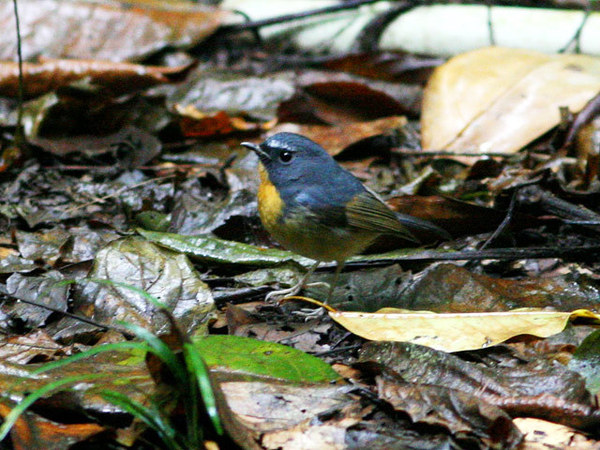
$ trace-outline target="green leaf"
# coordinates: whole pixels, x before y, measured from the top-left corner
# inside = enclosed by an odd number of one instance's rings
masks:
[[[270,266],[284,262],[293,261],[307,267],[312,265],[315,261],[300,256],[288,251],[273,249],[267,249],[252,245],[205,236],[188,236],[170,233],[164,233],[138,229],[138,233],[147,239],[157,244],[172,250],[183,253],[190,257],[203,262],[223,264],[225,263],[258,266]]]
[[[592,394],[596,395],[600,393],[600,330],[596,330],[587,336],[575,352],[568,365],[569,369],[579,373],[586,379],[586,387]]]
[[[214,335],[196,340],[194,344],[207,365],[211,370],[215,369],[220,371],[296,382],[313,383],[326,383],[339,380],[340,376],[326,363],[316,357],[307,354],[299,350],[284,345],[236,336],[224,336]]]

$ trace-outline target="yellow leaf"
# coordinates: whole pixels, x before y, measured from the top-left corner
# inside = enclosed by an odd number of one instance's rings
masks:
[[[441,314],[425,311],[411,311],[386,308],[375,313],[345,312],[329,312],[330,317],[353,333],[367,339],[378,341],[403,341],[428,346],[441,351],[451,352],[480,349],[498,344],[514,336],[526,334],[542,337],[546,337],[561,332],[570,318],[583,317],[600,322],[600,315],[586,310],[577,310],[573,312],[555,312],[542,310],[522,309],[505,312],[473,313],[445,313]]]
[[[559,106],[567,106],[571,112],[579,112],[600,89],[600,58],[584,55],[547,55],[532,51],[494,47],[488,47],[456,56],[437,69],[431,78],[426,89],[423,103],[422,126],[423,145],[424,149],[441,150],[496,152],[515,152],[557,125],[560,120]]]

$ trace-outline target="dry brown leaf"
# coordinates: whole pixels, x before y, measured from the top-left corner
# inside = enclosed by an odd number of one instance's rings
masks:
[[[220,9],[189,2],[156,2],[131,4],[107,1],[101,3],[77,0],[67,2],[59,0],[29,0],[18,2],[23,54],[25,60],[41,55],[58,58],[98,59],[116,61],[139,61],[167,46],[180,47],[192,46],[200,42],[215,31],[228,12]],[[0,60],[12,60],[17,53],[14,14],[12,2],[0,2],[0,29],[4,31],[0,37]]]
[[[560,118],[559,107],[567,106],[571,112],[579,112],[600,89],[600,58],[583,55],[547,55],[532,51],[490,47],[459,55],[438,68],[430,80],[424,95],[422,122],[423,148],[433,150],[477,150],[481,152],[515,152],[559,123]]]
[[[427,311],[412,311],[389,308],[385,308],[375,313],[345,312],[329,312],[331,318],[353,333],[367,339],[378,341],[386,341],[409,342],[426,346],[442,351],[451,352],[480,349],[498,344],[512,337],[524,334],[547,337],[562,331],[569,320],[576,317],[584,317],[600,320],[600,316],[586,310],[579,310],[572,312],[558,312],[528,309],[505,312],[475,313],[453,313],[439,314]]]
[[[91,83],[107,88],[116,94],[120,94],[142,89],[171,81],[169,77],[179,75],[187,70],[190,66],[176,67],[162,67],[94,60],[75,60],[45,59],[38,63],[23,63],[23,88],[25,97],[33,97],[41,95],[87,77]],[[14,97],[18,96],[19,71],[18,62],[0,62],[0,96]]]
[[[301,134],[310,138],[325,148],[329,154],[333,156],[337,155],[348,146],[366,138],[392,131],[392,130],[404,127],[407,123],[407,119],[403,116],[393,116],[371,121],[350,123],[334,126],[312,125],[303,125],[291,123],[285,123],[274,128],[270,133],[273,134],[280,132],[291,132]]]

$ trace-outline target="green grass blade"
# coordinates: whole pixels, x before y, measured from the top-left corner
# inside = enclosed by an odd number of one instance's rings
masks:
[[[198,351],[192,343],[184,343],[183,348],[186,364],[191,373],[191,377],[196,381],[206,409],[216,431],[219,435],[223,435],[223,428],[218,414],[217,403],[210,380],[210,376],[207,367]]]
[[[88,374],[84,375],[78,375],[65,378],[48,384],[36,390],[26,397],[5,417],[4,422],[0,428],[0,441],[2,441],[7,435],[22,413],[37,400],[45,395],[54,391],[60,390],[69,384],[83,381],[87,381],[110,376],[110,374]]]
[[[149,346],[145,343],[125,341],[116,343],[106,344],[100,345],[78,354],[67,357],[58,361],[47,363],[41,367],[32,371],[32,375],[40,374],[56,368],[62,367],[71,363],[94,355],[100,353],[110,351],[123,351],[137,349],[144,351],[148,351],[150,350]]]
[[[170,424],[166,422],[160,412],[151,408],[145,406],[140,403],[133,400],[121,393],[109,390],[104,390],[99,393],[103,399],[121,408],[143,422],[151,428],[156,431],[163,442],[169,449],[178,450],[184,448],[178,444],[176,438],[177,432]]]
[[[156,355],[167,366],[174,376],[179,384],[186,385],[187,383],[187,374],[184,366],[179,360],[174,352],[157,336],[150,331],[140,326],[133,324],[123,322],[119,322],[120,325],[134,333],[139,338],[145,341],[150,351]]]

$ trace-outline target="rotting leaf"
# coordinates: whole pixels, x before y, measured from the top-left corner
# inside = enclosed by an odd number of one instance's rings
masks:
[[[518,399],[524,397],[533,397],[546,394],[568,401],[587,405],[591,405],[591,398],[582,377],[560,365],[554,364],[539,358],[529,360],[519,354],[505,355],[507,349],[495,348],[485,350],[490,353],[490,358],[480,358],[487,353],[478,352],[481,362],[469,361],[469,354],[464,355],[465,360],[458,355],[445,353],[427,347],[409,343],[379,342],[369,342],[361,349],[360,363],[375,363],[404,382],[431,385],[438,385],[461,391],[477,397],[487,395],[510,399]]]
[[[17,421],[11,431],[10,436],[12,443],[14,449],[22,449],[43,448],[47,450],[58,450],[68,448],[89,438],[105,431],[107,427],[94,423],[58,423],[44,418],[27,410]],[[15,405],[10,400],[3,398],[0,401],[0,416],[6,417]]]
[[[187,82],[175,89],[169,88],[168,103],[169,107],[180,112],[194,110],[206,116],[211,116],[217,114],[225,114],[232,119],[247,116],[257,121],[268,122],[275,118],[278,106],[282,101],[291,98],[294,93],[294,72],[283,72],[257,77],[243,76],[226,71],[221,72],[209,71],[200,66],[196,71],[192,72]],[[226,126],[233,126],[229,122]]]
[[[4,274],[21,273],[30,272],[38,268],[38,264],[31,260],[19,257],[19,252],[13,249],[2,247],[0,247],[0,274]]]
[[[287,123],[279,125],[271,131],[272,134],[279,132],[293,132],[307,137],[319,144],[332,156],[336,156],[349,146],[359,145],[361,140],[386,133],[392,133],[401,128],[407,124],[407,119],[402,116],[393,116],[371,121],[337,125],[338,126],[308,125],[303,125]]]
[[[558,310],[569,311],[580,309],[595,309],[599,306],[598,299],[598,284],[593,278],[574,274],[544,278],[528,278],[517,280],[497,278],[471,272],[454,264],[440,264],[424,271],[417,281],[406,290],[398,306],[413,310],[430,310],[438,312],[485,312],[504,311],[524,307],[544,308],[551,307]]]
[[[426,346],[442,351],[451,352],[480,349],[499,344],[512,337],[524,334],[545,337],[561,332],[569,320],[579,317],[585,317],[600,322],[600,315],[584,310],[570,312],[557,312],[538,310],[517,310],[505,312],[475,313],[445,313],[439,314],[428,311],[411,311],[386,308],[375,313],[345,312],[328,312],[331,318],[350,331],[364,338],[377,341],[409,342]]]
[[[86,423],[93,417],[117,414],[122,420],[122,411],[102,398],[99,392],[105,389],[117,391],[143,404],[155,401],[167,408],[166,394],[155,391],[155,386],[146,369],[142,357],[137,357],[133,363],[131,354],[119,352],[106,352],[47,371],[43,376],[31,374],[41,366],[33,364],[24,365],[15,364],[5,361],[0,364],[0,387],[5,396],[10,395],[10,400],[19,402],[28,394],[53,382],[76,376],[91,374],[100,374],[92,383],[79,383],[70,391],[59,392],[36,401],[36,411],[52,418],[57,427],[72,424],[74,418]],[[51,438],[54,432],[54,425],[49,425],[49,430],[42,426],[40,439]],[[27,429],[16,428],[13,432],[28,433]],[[67,439],[70,431],[77,431],[77,427],[73,429],[65,429]],[[52,413],[59,407],[61,414]],[[26,439],[29,435],[26,434],[20,438]],[[124,428],[128,425],[120,421]],[[80,431],[85,431],[85,426]],[[46,432],[50,433],[47,437]]]
[[[569,369],[581,374],[586,380],[586,384],[587,388],[592,394],[596,395],[600,393],[600,330],[596,330],[586,337],[579,347],[578,347],[568,365]]]
[[[310,71],[305,71],[296,81],[302,87],[292,98],[281,103],[278,112],[278,117],[281,122],[317,123],[342,125],[351,122],[364,122],[391,116],[399,116],[411,112],[416,112],[421,99],[421,88],[416,86],[409,87],[395,83],[378,82],[345,74]]]
[[[70,235],[67,231],[60,227],[56,227],[49,230],[38,232],[31,232],[17,231],[16,238],[20,254],[25,258],[42,261],[51,266],[60,258],[60,250],[68,240]]]
[[[39,63],[23,63],[23,94],[26,99],[39,96],[82,79],[87,78],[91,84],[105,88],[114,95],[119,95],[144,89],[156,85],[170,82],[170,77],[180,76],[189,68],[188,66],[178,67],[167,67],[147,66],[134,64],[95,60],[74,60],[42,59]],[[18,96],[19,74],[19,67],[17,62],[0,62],[0,96],[13,97]]]
[[[521,441],[522,435],[512,422],[510,417],[499,408],[466,393],[445,387],[420,384],[399,383],[379,376],[377,384],[379,397],[392,404],[395,409],[409,414],[414,422],[447,427],[453,435],[472,435],[482,440],[486,448],[497,446],[503,446],[512,447]]]
[[[313,419],[321,413],[331,410],[340,409],[354,401],[348,393],[349,386],[331,386],[324,384],[298,385],[259,381],[228,381],[222,383],[223,392],[232,410],[246,425],[250,426],[256,430],[265,432],[288,428],[304,421]]]
[[[138,237],[130,237],[113,242],[98,252],[89,277],[122,282],[141,289],[154,296],[168,308],[186,331],[201,334],[214,308],[214,303],[209,289],[201,280],[186,256],[159,247]],[[112,324],[119,320],[125,321],[156,330],[163,330],[168,324],[167,318],[151,304],[132,291],[118,286],[102,285],[91,282],[86,284],[74,304],[77,310],[93,312],[88,316],[101,323]]]
[[[56,284],[63,279],[63,275],[56,271],[46,273],[42,276],[30,277],[15,273],[9,277],[6,283],[7,293],[16,302],[9,302],[4,306],[4,310],[8,312],[13,317],[21,319],[30,327],[38,327],[46,324],[46,321],[53,312],[47,309],[26,303],[17,301],[20,299],[45,305],[61,311],[67,311],[68,290],[68,286],[61,286]]]
[[[21,336],[8,336],[3,339],[4,345],[0,349],[0,360],[18,364],[26,364],[33,360],[37,362],[51,359],[57,355],[63,354],[69,350],[63,347],[50,338],[44,329],[37,329],[31,333]]]
[[[47,57],[120,61],[139,61],[166,47],[189,47],[198,43],[213,33],[227,15],[227,11],[194,3],[180,2],[154,2],[150,4],[132,4],[112,2],[95,3],[79,0],[66,2],[58,0],[29,0],[19,4],[23,59],[28,60],[43,53]],[[5,30],[0,41],[0,60],[11,60],[16,53],[14,10],[11,2],[1,2],[0,7],[0,29]]]
[[[533,446],[544,446],[540,448],[575,448],[579,450],[595,450],[597,447],[597,441],[589,438],[584,434],[577,431],[570,427],[535,418],[516,418],[512,421],[524,435],[523,448],[536,448]]]

